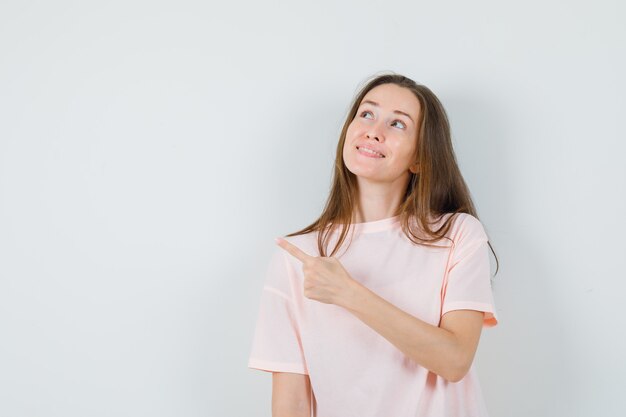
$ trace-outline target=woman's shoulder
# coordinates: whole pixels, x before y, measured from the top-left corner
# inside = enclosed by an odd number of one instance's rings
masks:
[[[457,215],[456,219],[458,222],[460,226],[462,224],[466,226],[464,227],[471,226],[476,227],[476,226],[481,224],[480,220],[472,214],[463,212],[459,212],[457,213],[451,213]]]
[[[451,229],[451,237],[455,240],[459,240],[468,238],[472,240],[477,239],[483,239],[487,240],[487,236],[482,222],[475,216],[469,213],[463,213],[453,213],[455,216]]]
[[[484,234],[484,229],[480,220],[472,214],[463,212],[448,212],[436,215],[431,215],[428,221],[431,229],[436,230],[440,230],[446,223],[450,224],[445,236],[453,240],[458,240],[461,236],[470,234],[473,235],[479,235]],[[412,220],[417,223],[416,219]]]

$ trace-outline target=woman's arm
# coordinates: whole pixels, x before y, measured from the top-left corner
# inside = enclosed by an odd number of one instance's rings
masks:
[[[336,257],[317,257],[309,255],[285,239],[277,239],[278,244],[302,262],[304,278],[303,291],[307,298],[343,307],[389,341],[409,357],[422,366],[452,382],[458,382],[463,378],[471,366],[477,348],[484,319],[484,312],[474,310],[452,310],[443,315],[439,328],[411,315],[379,296],[351,277]]]
[[[310,417],[311,411],[311,389],[309,375],[285,372],[272,372],[272,417]]]
[[[484,312],[471,310],[455,310],[448,312],[442,317],[440,327],[429,324],[407,313],[376,294],[356,281],[352,291],[338,303],[388,340],[416,362],[433,372],[452,382],[459,382],[469,370],[475,354],[483,325]]]

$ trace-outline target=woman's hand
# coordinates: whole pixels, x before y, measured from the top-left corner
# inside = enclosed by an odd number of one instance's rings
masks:
[[[304,296],[310,299],[316,300],[323,303],[341,305],[351,296],[358,282],[353,279],[338,260],[333,257],[320,257],[310,256],[294,245],[282,238],[276,238],[277,244],[303,263],[302,268],[304,276]]]

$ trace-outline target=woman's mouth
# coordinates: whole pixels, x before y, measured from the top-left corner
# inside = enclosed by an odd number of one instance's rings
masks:
[[[368,149],[364,147],[357,147],[358,152],[363,155],[367,157],[374,158],[385,158],[385,156],[375,151]]]

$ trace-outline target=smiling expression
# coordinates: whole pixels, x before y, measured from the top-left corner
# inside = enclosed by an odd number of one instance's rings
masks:
[[[417,143],[417,125],[420,108],[420,104],[413,92],[406,88],[391,83],[380,85],[369,91],[363,98],[352,121],[347,130],[343,150],[344,162],[349,170],[357,176],[380,182],[392,182],[404,176],[409,177],[409,169],[415,162],[415,154]]]

